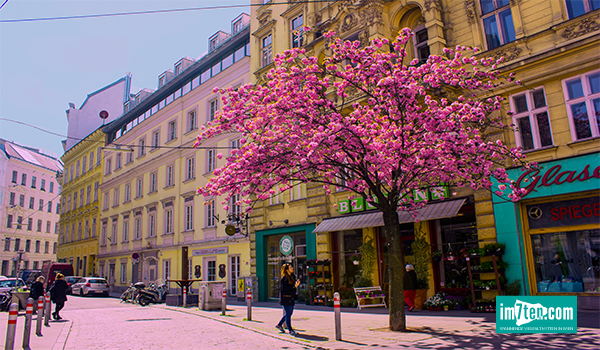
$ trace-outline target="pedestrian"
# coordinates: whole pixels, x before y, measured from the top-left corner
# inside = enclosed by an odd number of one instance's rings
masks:
[[[55,310],[52,314],[55,320],[59,320],[62,319],[59,314],[60,310],[64,307],[64,304],[67,300],[67,293],[68,285],[66,281],[64,281],[64,275],[60,273],[56,274],[56,279],[52,285],[49,290],[51,295],[51,299],[56,305]]]
[[[408,310],[409,312],[413,311],[415,307],[414,302],[416,296],[417,284],[417,276],[414,270],[414,266],[409,263],[406,267],[406,272],[404,275],[403,283],[404,285],[404,296],[405,302],[408,306]]]
[[[299,334],[295,331],[294,331],[291,325],[291,319],[294,309],[296,294],[296,289],[300,283],[300,281],[295,279],[294,270],[291,264],[285,263],[281,269],[281,276],[279,293],[280,303],[284,310],[284,315],[275,327],[282,332],[285,332],[283,326],[284,320],[290,335],[295,336]]]
[[[39,276],[33,284],[31,285],[31,289],[29,297],[33,299],[34,301],[34,305],[37,305],[37,302],[39,297],[44,295],[44,286],[43,286],[45,279],[43,276]],[[37,311],[37,307],[32,308],[34,315]]]

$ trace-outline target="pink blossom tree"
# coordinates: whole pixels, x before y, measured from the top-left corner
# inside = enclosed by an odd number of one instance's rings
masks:
[[[196,144],[224,133],[241,133],[240,149],[233,149],[224,166],[215,170],[208,184],[197,191],[203,195],[225,195],[224,208],[234,194],[241,194],[244,203],[251,204],[251,198],[266,200],[278,190],[285,191],[300,183],[322,183],[327,193],[335,186],[348,190],[352,196],[362,197],[382,212],[386,239],[389,244],[390,308],[390,328],[395,331],[406,331],[402,280],[404,271],[401,261],[401,249],[398,210],[416,212],[426,203],[416,203],[412,196],[414,190],[441,184],[477,189],[492,189],[493,179],[502,185],[494,185],[496,191],[508,190],[511,199],[518,200],[522,192],[508,178],[504,168],[507,163],[521,163],[523,158],[518,149],[509,148],[501,141],[488,137],[489,132],[500,133],[507,127],[502,123],[500,113],[503,99],[493,93],[502,83],[495,59],[473,57],[473,49],[463,46],[445,50],[445,56],[431,55],[423,65],[417,60],[406,62],[406,45],[413,34],[405,28],[394,42],[383,39],[374,39],[371,46],[361,48],[360,43],[336,40],[330,46],[331,54],[321,62],[315,57],[307,57],[303,49],[289,50],[275,56],[275,67],[268,73],[266,85],[245,85],[236,90],[230,88],[221,90],[224,107],[213,123],[202,129]],[[512,75],[504,80],[512,81]],[[453,91],[454,95],[443,92]]]

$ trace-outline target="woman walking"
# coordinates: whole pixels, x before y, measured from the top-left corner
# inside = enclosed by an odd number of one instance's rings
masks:
[[[64,281],[64,275],[60,273],[56,274],[56,279],[52,285],[49,290],[51,295],[51,299],[55,304],[55,310],[52,314],[55,320],[59,320],[62,319],[59,314],[60,310],[64,307],[64,304],[67,300],[67,293],[68,285],[66,281]]]
[[[33,299],[34,300],[34,304],[37,305],[38,299],[39,297],[44,295],[44,286],[43,286],[45,279],[43,276],[39,276],[33,284],[31,285],[31,289],[29,297]],[[38,307],[34,307],[33,312],[33,314],[36,314],[37,308]]]
[[[295,303],[296,289],[300,283],[300,281],[295,279],[295,275],[293,273],[293,268],[291,264],[285,263],[281,269],[280,291],[279,289],[280,303],[284,310],[284,315],[275,327],[284,333],[283,324],[285,320],[290,335],[296,336],[297,332],[292,329],[291,323],[291,319],[293,312]]]

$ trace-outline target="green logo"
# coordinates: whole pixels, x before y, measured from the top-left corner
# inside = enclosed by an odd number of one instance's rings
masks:
[[[282,237],[279,243],[280,247],[280,251],[281,251],[283,255],[288,256],[292,253],[294,245],[293,239],[289,236],[287,235]]]
[[[577,296],[498,296],[496,299],[496,333],[577,333]]]

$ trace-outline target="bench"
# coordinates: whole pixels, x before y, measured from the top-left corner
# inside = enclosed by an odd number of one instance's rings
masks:
[[[366,287],[354,288],[355,295],[357,300],[358,308],[359,310],[364,307],[377,307],[382,306],[387,308],[385,301],[385,295],[382,290],[380,286],[375,286],[373,287]],[[371,300],[380,301],[380,303],[366,303],[367,300]]]

